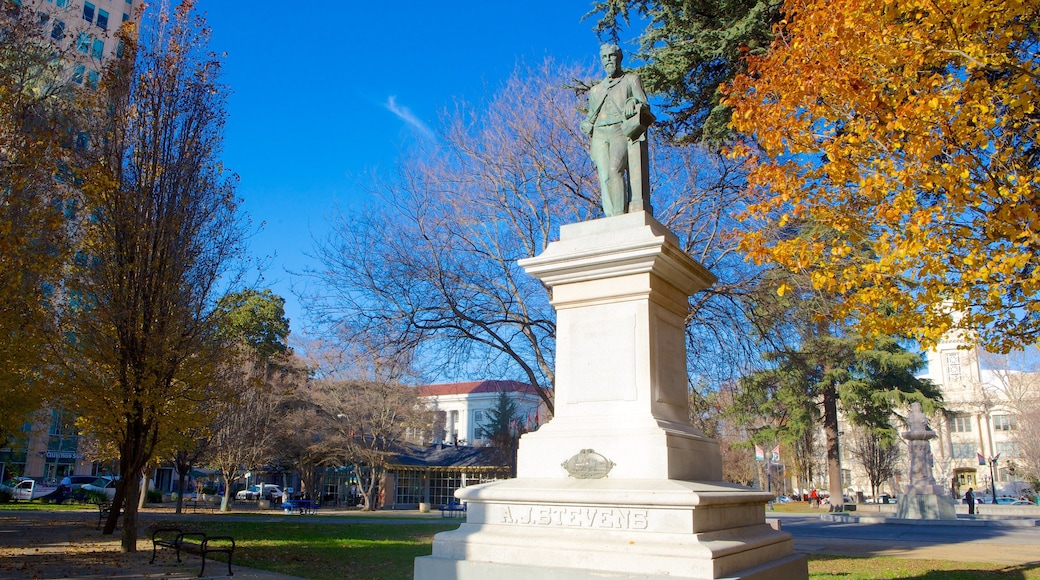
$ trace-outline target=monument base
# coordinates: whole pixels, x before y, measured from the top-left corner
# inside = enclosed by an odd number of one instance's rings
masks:
[[[764,505],[770,494],[720,482],[689,482],[672,480],[550,479],[516,479],[463,488],[457,495],[468,503],[467,522],[458,529],[436,535],[431,556],[416,558],[415,580],[545,578],[566,580],[583,578],[756,579],[803,579],[807,577],[806,558],[794,554],[790,535],[773,529],[765,521]]]
[[[954,501],[948,497],[935,494],[906,494],[899,497],[897,509],[895,517],[901,519],[940,520],[957,520]]]

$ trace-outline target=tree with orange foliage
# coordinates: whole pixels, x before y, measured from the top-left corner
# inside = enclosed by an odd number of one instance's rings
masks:
[[[768,54],[748,58],[748,71],[727,87],[726,104],[733,108],[733,127],[747,137],[734,151],[750,159],[748,186],[755,198],[745,216],[762,224],[742,237],[743,248],[758,262],[771,262],[810,276],[816,290],[841,297],[838,315],[855,321],[864,335],[906,334],[929,346],[952,329],[971,329],[988,349],[1004,352],[1036,342],[1040,332],[1040,208],[1040,151],[1038,147],[1040,87],[1040,4],[1025,0],[792,0]]]

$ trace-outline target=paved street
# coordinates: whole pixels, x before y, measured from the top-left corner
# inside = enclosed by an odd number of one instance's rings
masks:
[[[966,562],[986,562],[1002,564],[1040,563],[1040,527],[1010,526],[1005,522],[994,522],[989,527],[958,524],[939,524],[917,523],[911,525],[899,524],[851,523],[823,521],[817,514],[768,514],[770,518],[780,518],[783,530],[794,536],[797,551],[805,553],[819,553],[854,556],[886,556],[906,558],[941,559]]]

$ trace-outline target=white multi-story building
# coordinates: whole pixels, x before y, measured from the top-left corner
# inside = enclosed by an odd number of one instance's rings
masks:
[[[943,416],[931,420],[931,427],[939,434],[932,444],[936,480],[948,482],[952,492],[959,496],[970,487],[982,494],[993,494],[1017,496],[1028,486],[1023,475],[1032,471],[1029,449],[1023,449],[1023,431],[1035,431],[1036,411],[1040,406],[1040,372],[1022,371],[1022,355],[1008,357],[990,354],[956,339],[948,339],[928,353],[928,374],[924,376],[942,387],[945,410]]]
[[[1029,486],[1029,475],[1036,477],[1040,470],[1036,464],[1040,441],[1034,445],[1029,442],[1040,437],[1040,372],[1023,370],[1037,367],[1040,360],[1029,361],[1024,353],[1008,356],[994,355],[951,336],[927,353],[928,371],[920,377],[938,384],[943,396],[943,411],[929,418],[929,426],[938,436],[931,441],[933,460],[933,474],[937,483],[942,483],[952,496],[960,498],[970,486],[978,496],[1020,496]],[[869,495],[870,487],[864,471],[842,445],[842,471],[844,487],[851,496],[861,491]],[[901,465],[892,479],[882,485],[882,492],[899,495],[907,483],[907,460],[904,452]],[[894,424],[899,431],[904,430],[897,420]],[[843,425],[846,431],[853,428]]]
[[[507,396],[515,405],[514,419],[526,430],[534,430],[541,421],[549,419],[544,406],[533,386],[515,381],[488,380],[484,381],[429,385],[420,387],[420,395],[437,411],[443,414],[444,431],[441,440],[447,444],[480,446],[487,443],[487,434],[484,427],[489,421],[489,412],[497,408],[501,396]]]

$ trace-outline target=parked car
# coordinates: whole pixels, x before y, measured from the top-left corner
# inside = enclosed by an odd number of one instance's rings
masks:
[[[263,484],[259,485],[253,485],[236,493],[235,499],[241,501],[256,500],[261,498],[274,501],[282,501],[283,493],[279,486],[271,484]]]
[[[61,485],[68,485],[71,489],[72,493],[80,489],[85,485],[92,484],[98,480],[98,476],[77,475],[79,476],[68,476],[61,481]]]
[[[1037,505],[1032,502],[1023,500],[1015,500],[1009,505],[1022,506],[1032,506]]]
[[[1017,500],[1016,498],[1009,496],[999,496],[996,501],[997,504],[1010,505],[1014,505]]]
[[[82,485],[80,489],[84,491],[104,494],[109,500],[114,499],[116,490],[117,480],[109,477],[98,477],[91,483]]]
[[[12,499],[26,501],[37,499],[55,494],[58,490],[58,486],[41,482],[27,477],[19,477],[5,482],[2,487],[11,495]]]
[[[791,498],[785,495],[781,495],[776,497],[776,503],[789,503],[793,501]]]

